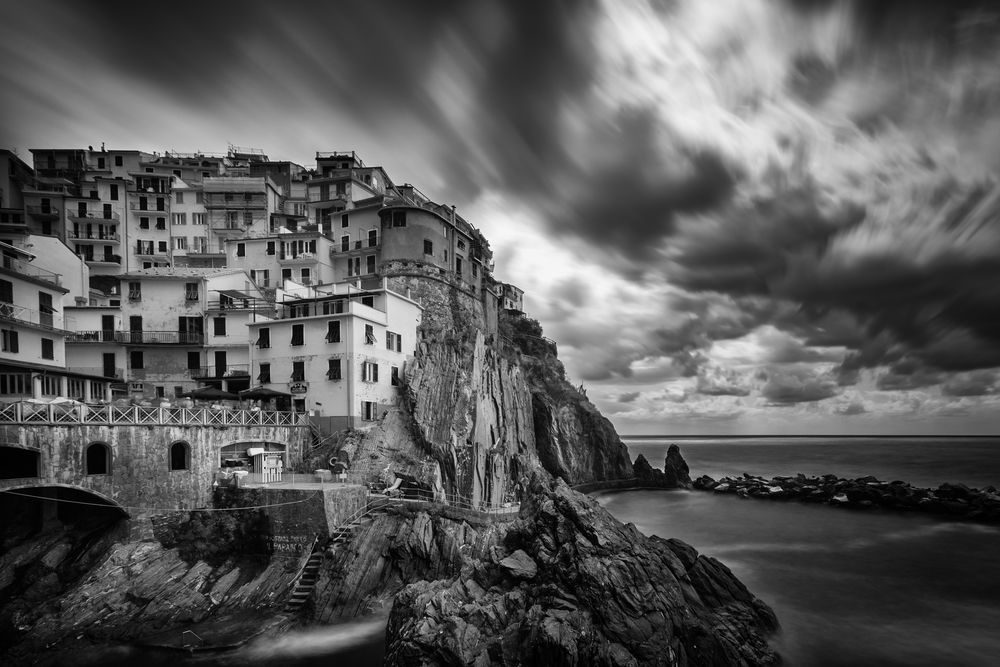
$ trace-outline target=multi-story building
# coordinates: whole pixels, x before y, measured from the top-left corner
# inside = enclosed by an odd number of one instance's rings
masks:
[[[246,319],[254,312],[251,308],[226,308],[225,294],[240,293],[259,302],[261,296],[242,269],[235,269],[153,268],[121,274],[121,323],[125,330],[115,337],[123,345],[126,361],[126,373],[130,393],[158,396],[176,395],[196,388],[201,380],[213,380],[212,384],[231,391],[249,387]],[[211,312],[210,332],[206,335],[206,317]]]
[[[271,214],[280,210],[280,194],[276,185],[268,177],[231,176],[204,178],[202,184],[208,225],[214,238],[220,241],[243,237],[265,236],[270,233]]]
[[[149,173],[144,171],[130,173],[132,180],[127,192],[129,215],[129,236],[126,248],[126,270],[130,271],[138,269],[164,268],[172,265],[170,218],[170,208],[172,176],[167,174]]]
[[[63,298],[69,291],[62,283],[62,275],[34,265],[35,255],[27,250],[0,242],[0,353],[0,397],[10,400],[64,396],[84,400],[96,400],[110,397],[110,379],[97,374],[72,372],[67,369],[65,349],[66,331],[61,307]]]
[[[395,404],[399,380],[406,358],[414,353],[422,309],[416,301],[383,287],[362,291],[349,282],[340,284],[303,288],[287,293],[273,317],[257,317],[249,323],[253,377],[260,384],[292,395],[293,408],[300,411],[307,410],[325,419],[330,430],[359,426],[379,418],[386,406]]]
[[[16,236],[28,233],[27,223],[22,192],[24,187],[34,182],[34,173],[32,168],[11,151],[4,149],[0,149],[0,236],[12,235]]]
[[[263,288],[283,286],[286,280],[290,280],[300,285],[306,285],[336,282],[335,273],[330,259],[333,242],[315,229],[315,225],[305,225],[295,231],[260,237],[240,237],[226,242],[227,262],[228,266],[243,266],[248,270],[254,283]]]

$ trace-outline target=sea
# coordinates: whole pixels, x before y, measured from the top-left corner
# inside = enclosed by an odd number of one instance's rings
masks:
[[[593,497],[620,520],[633,523],[645,534],[679,538],[726,564],[757,596],[774,608],[782,628],[772,642],[786,665],[808,667],[921,666],[1000,666],[1000,527],[883,510],[850,510],[822,505],[748,499],[705,492],[674,490],[635,490],[593,493]],[[886,481],[899,480],[931,488],[950,481],[980,488],[1000,485],[1000,438],[865,438],[815,437],[693,438],[645,437],[624,439],[633,459],[641,452],[655,467],[662,467],[669,444],[677,444],[695,476],[831,474],[843,477],[875,476]],[[232,653],[185,662],[225,666],[246,664],[288,667],[335,664],[380,665],[383,656],[385,616],[332,627],[313,627],[273,639],[256,640]],[[120,664],[133,664],[138,654],[122,654]],[[146,665],[165,664],[143,655]]]
[[[676,537],[723,562],[759,597],[774,609],[782,626],[773,643],[787,665],[816,667],[879,666],[983,666],[1000,664],[1000,527],[885,510],[851,510],[820,505],[750,499],[706,492],[645,490],[595,493],[595,498],[619,520],[630,522],[645,534]],[[646,437],[624,439],[633,458],[641,452],[654,467],[662,467],[669,444],[678,444],[694,478],[700,476],[828,474],[851,478],[872,475],[887,481],[901,480],[917,486],[936,487],[944,482],[963,483],[973,488],[1000,487],[1000,438],[822,438],[692,438]]]

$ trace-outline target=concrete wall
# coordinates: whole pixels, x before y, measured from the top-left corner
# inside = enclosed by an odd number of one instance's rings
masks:
[[[219,453],[223,446],[235,443],[267,441],[286,445],[286,468],[301,462],[303,448],[308,442],[308,429],[300,427],[118,426],[96,425],[68,425],[64,426],[25,426],[17,430],[5,429],[6,445],[39,452],[41,475],[38,479],[23,480],[22,487],[56,485],[78,487],[95,493],[124,507],[130,515],[161,509],[188,509],[207,506],[211,503],[212,485],[220,463]],[[94,442],[105,443],[110,449],[110,474],[86,475],[86,448]],[[187,470],[171,471],[169,457],[171,444],[180,440],[190,445],[190,464]],[[8,482],[4,488],[13,488]]]

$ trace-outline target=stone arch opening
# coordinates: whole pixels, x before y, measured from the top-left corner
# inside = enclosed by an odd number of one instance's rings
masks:
[[[185,471],[190,469],[191,465],[191,454],[190,445],[184,441],[178,441],[171,444],[169,452],[169,471]]]
[[[40,476],[40,452],[23,448],[0,445],[0,479],[36,478]]]
[[[85,451],[85,470],[87,475],[103,475],[110,474],[111,470],[111,451],[107,444],[99,442],[89,444]]]

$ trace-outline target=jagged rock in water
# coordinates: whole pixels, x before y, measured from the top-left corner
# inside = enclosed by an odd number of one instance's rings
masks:
[[[670,444],[665,460],[664,471],[668,485],[672,487],[690,488],[692,483],[690,478],[688,465],[681,455],[679,447],[675,444]]]
[[[623,525],[591,499],[574,492],[563,484],[549,485],[538,478],[519,519],[489,559],[467,559],[459,577],[410,585],[398,595],[388,625],[387,665],[465,664],[469,665],[574,664],[615,665],[777,665],[778,657],[766,644],[765,635],[778,628],[774,613],[744,587],[720,561],[699,554],[683,542],[644,536],[631,525]],[[537,567],[533,577],[525,576],[529,561]]]

